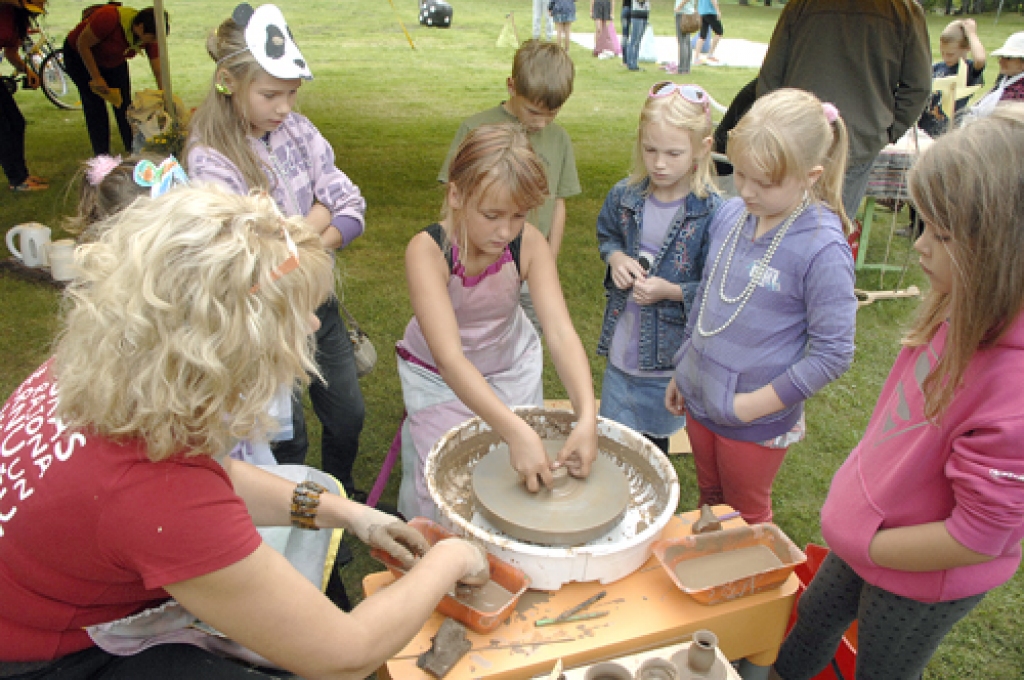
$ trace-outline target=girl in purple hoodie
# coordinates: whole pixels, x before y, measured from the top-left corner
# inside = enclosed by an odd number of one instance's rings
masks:
[[[334,150],[309,119],[293,111],[299,86],[313,77],[278,7],[267,4],[255,9],[243,2],[207,40],[207,50],[216,65],[209,93],[191,121],[187,160],[189,175],[194,181],[213,182],[239,194],[266,190],[286,216],[302,216],[329,251],[345,248],[364,231],[365,202],[357,186],[335,164]],[[323,379],[315,378],[309,388],[311,403],[322,425],[322,468],[342,483],[349,497],[365,502],[365,494],[356,488],[352,473],[366,410],[357,377],[353,348],[339,310],[338,299],[332,296],[316,312],[321,327],[316,333],[317,363]],[[306,429],[301,400],[292,401],[293,439],[274,443],[274,455],[279,463],[303,464],[307,450]]]
[[[910,193],[926,227],[914,245],[931,287],[881,393],[863,439],[835,475],[822,512],[822,532],[832,551],[798,603],[798,622],[783,644],[774,671],[785,680],[811,678],[828,665],[848,625],[858,620],[857,678],[917,679],[950,628],[980,602],[987,591],[1009,580],[1019,567],[1024,526],[1024,334],[1024,232],[1024,197],[1018,170],[1024,165],[1024,107],[1006,106],[988,118],[940,138],[916,163],[910,178]]]

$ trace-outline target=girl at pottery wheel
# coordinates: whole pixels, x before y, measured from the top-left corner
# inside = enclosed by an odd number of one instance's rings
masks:
[[[993,589],[1013,578],[1019,567],[1024,526],[1024,337],[1024,191],[1019,174],[1024,161],[1024,104],[997,107],[992,116],[940,137],[916,162],[909,177],[910,195],[926,226],[914,245],[931,288],[903,342],[861,441],[835,475],[821,513],[822,534],[832,549],[798,603],[799,619],[784,642],[774,668],[784,680],[810,679],[829,665],[844,632],[855,619],[858,623],[856,678],[919,679],[945,635]]]
[[[281,385],[299,385],[317,374],[311,335],[318,326],[313,311],[333,292],[332,261],[314,232],[298,217],[285,219],[267,194],[233,195],[216,188],[178,187],[158,198],[139,200],[95,229],[98,241],[80,247],[76,257],[80,275],[68,288],[64,326],[53,357],[27,378],[0,410],[4,473],[0,491],[0,677],[27,680],[258,678],[267,676],[223,655],[275,665],[307,678],[364,678],[412,638],[444,595],[459,579],[480,584],[488,574],[484,551],[457,538],[429,547],[421,535],[395,518],[332,493],[312,482],[292,483],[226,455],[234,442],[276,427],[266,407]],[[408,575],[346,614],[259,536],[256,526],[290,526],[300,529],[344,528],[407,565]],[[106,635],[115,621],[129,635]],[[207,633],[210,626],[228,638]]]
[[[552,469],[564,466],[575,477],[586,477],[597,454],[596,405],[588,360],[564,302],[553,255],[543,235],[525,219],[531,210],[541,205],[548,191],[544,167],[532,150],[524,130],[519,125],[487,125],[476,129],[465,138],[450,166],[442,219],[413,237],[406,251],[407,278],[414,315],[396,349],[407,415],[401,430],[403,474],[398,508],[405,517],[422,516],[433,519],[437,512],[424,478],[424,464],[430,448],[449,429],[478,414],[508,443],[513,468],[523,477],[530,492],[552,484]],[[519,305],[517,292],[524,280],[530,284],[540,322],[557,370],[571,400],[578,423],[554,462],[549,460],[539,435],[509,408],[515,405],[543,405],[542,380],[543,359],[539,337]]]

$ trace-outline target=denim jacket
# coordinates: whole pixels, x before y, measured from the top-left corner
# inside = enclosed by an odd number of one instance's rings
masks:
[[[702,199],[691,193],[686,196],[683,209],[677,213],[667,231],[665,240],[650,267],[650,274],[681,285],[683,301],[665,300],[640,308],[640,333],[639,364],[640,370],[670,370],[674,368],[673,358],[683,340],[687,317],[700,282],[709,246],[708,225],[722,201],[714,192]],[[597,231],[600,255],[606,263],[613,252],[620,251],[635,259],[639,256],[644,203],[649,180],[645,179],[641,184],[631,186],[623,179],[611,189],[598,216]],[[604,282],[607,303],[597,350],[599,355],[607,356],[616,324],[625,307],[630,291],[617,289],[607,268]]]

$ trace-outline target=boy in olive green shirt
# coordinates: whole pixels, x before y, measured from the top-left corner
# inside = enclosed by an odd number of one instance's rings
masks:
[[[571,96],[574,77],[574,66],[568,54],[554,43],[530,40],[523,43],[515,55],[512,74],[507,80],[509,99],[499,105],[470,117],[461,124],[438,176],[440,182],[447,183],[449,164],[468,132],[480,125],[519,122],[526,130],[534,151],[543,163],[547,177],[550,195],[543,205],[531,213],[528,220],[544,234],[557,259],[564,233],[565,217],[565,198],[581,193],[571,140],[564,129],[553,122],[563,104]],[[533,321],[532,307],[525,296],[523,305]]]

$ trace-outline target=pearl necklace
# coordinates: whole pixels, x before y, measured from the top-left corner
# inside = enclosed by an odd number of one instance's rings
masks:
[[[717,254],[707,279],[697,320],[697,331],[703,337],[710,337],[721,333],[733,323],[752,296],[754,291],[760,282],[783,238],[797,218],[808,208],[809,200],[806,194],[802,201],[786,220],[778,230],[764,256],[756,262],[751,272],[750,279],[743,291],[737,297],[730,297],[726,294],[725,285],[744,223],[749,215],[748,211],[744,209],[735,224],[727,235],[722,247]],[[709,292],[713,285],[714,278],[722,255],[728,248],[729,254],[724,266],[719,287],[719,296],[721,301],[727,304],[738,304],[731,316],[719,328],[709,331],[704,328],[703,317],[707,307]]]

